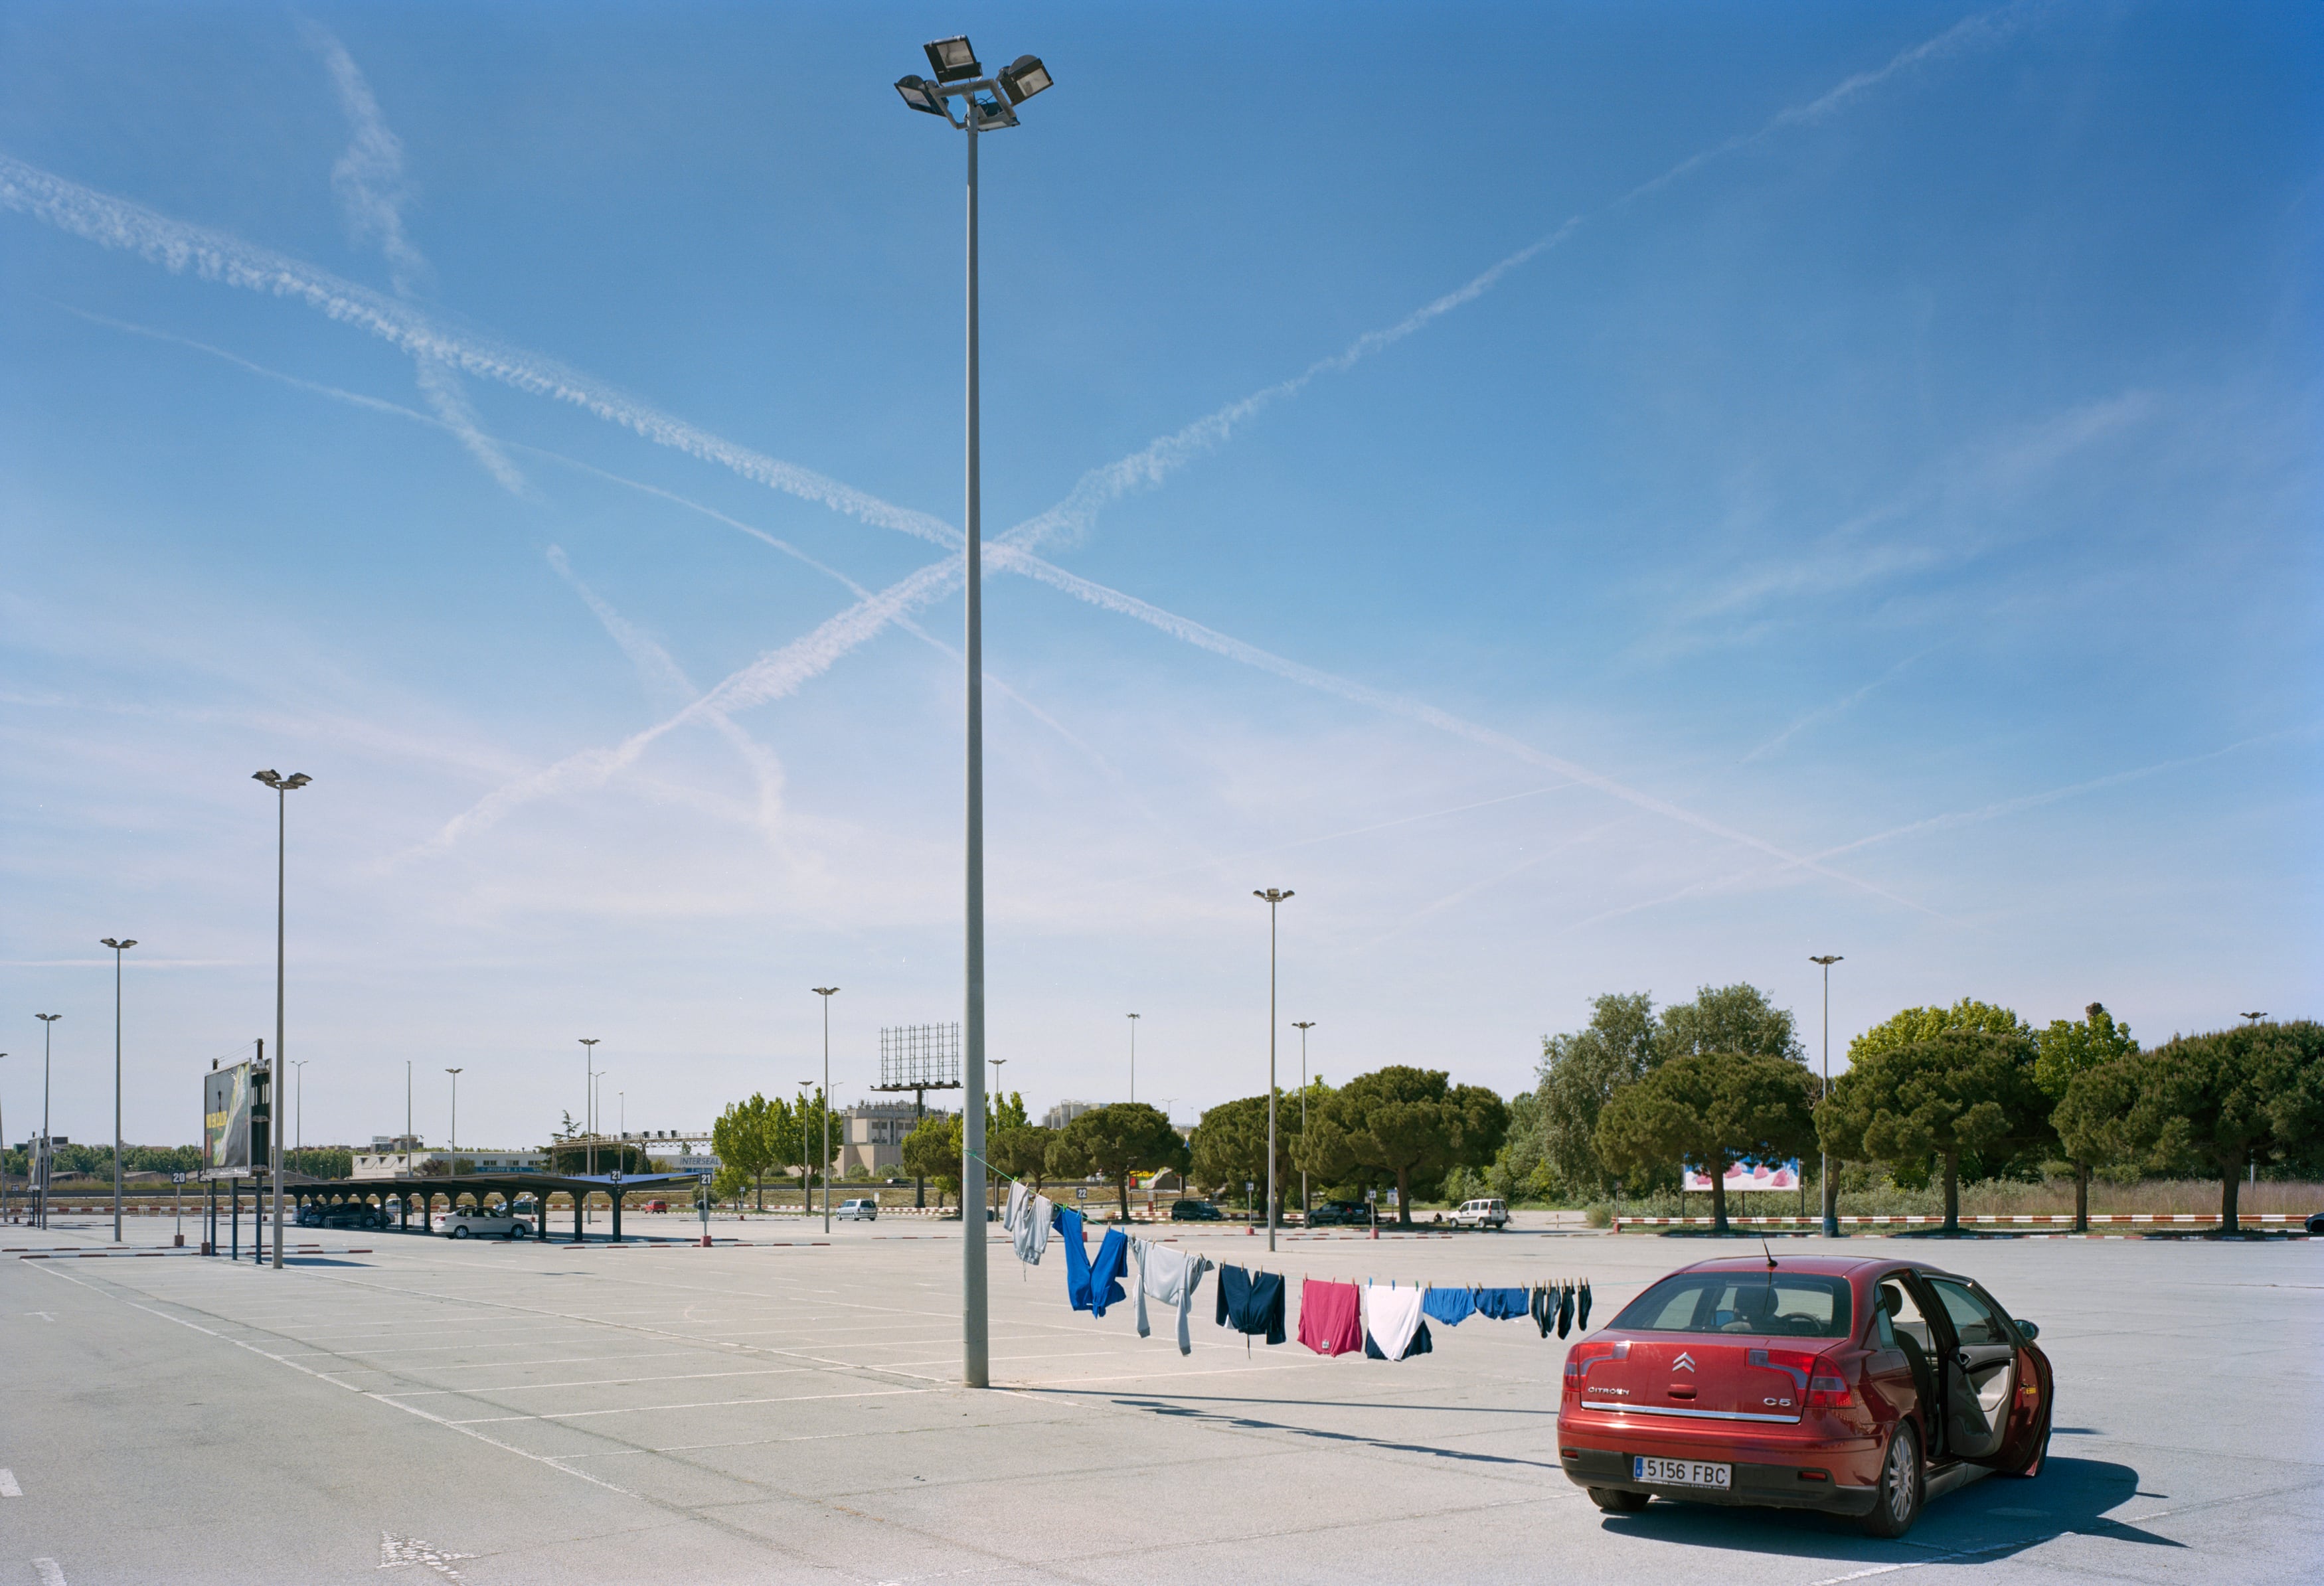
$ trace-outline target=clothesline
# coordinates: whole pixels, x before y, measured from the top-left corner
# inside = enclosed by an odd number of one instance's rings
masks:
[[[1054,1229],[1065,1242],[1069,1305],[1102,1318],[1108,1306],[1126,1298],[1121,1282],[1134,1260],[1138,1334],[1150,1335],[1147,1302],[1150,1297],[1176,1308],[1179,1352],[1190,1354],[1189,1314],[1204,1274],[1216,1268],[1215,1318],[1217,1324],[1273,1346],[1286,1342],[1286,1276],[1251,1269],[1127,1234],[1118,1226],[1108,1228],[1093,1259],[1088,1251],[1080,1212],[1054,1203],[1004,1173],[1010,1188],[1003,1221],[1024,1268],[1038,1265]],[[1586,1331],[1593,1297],[1589,1278],[1565,1278],[1528,1286],[1436,1286],[1417,1281],[1407,1288],[1397,1280],[1317,1280],[1302,1274],[1298,1339],[1323,1356],[1360,1351],[1370,1358],[1395,1360],[1434,1351],[1427,1321],[1452,1328],[1474,1315],[1492,1320],[1531,1319],[1544,1337],[1565,1337],[1576,1321]]]

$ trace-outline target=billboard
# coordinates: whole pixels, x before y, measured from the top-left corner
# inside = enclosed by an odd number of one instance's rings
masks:
[[[253,1064],[245,1063],[204,1074],[204,1167],[212,1172],[253,1167]]]
[[[1779,1164],[1737,1163],[1729,1166],[1723,1177],[1723,1186],[1728,1194],[1749,1191],[1797,1191],[1801,1185],[1801,1165],[1798,1160]],[[1689,1167],[1685,1172],[1682,1187],[1688,1192],[1708,1193],[1711,1187],[1710,1176]]]

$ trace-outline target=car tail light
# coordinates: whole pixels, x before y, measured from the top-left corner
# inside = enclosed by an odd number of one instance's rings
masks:
[[[1627,1352],[1627,1345],[1606,1342],[1586,1342],[1577,1344],[1568,1351],[1563,1367],[1564,1391],[1579,1394],[1591,1362],[1600,1360],[1616,1358]]]
[[[1750,1351],[1751,1364],[1784,1371],[1791,1376],[1808,1409],[1852,1408],[1855,1403],[1849,1382],[1839,1374],[1838,1364],[1811,1352],[1778,1349],[1757,1350]]]

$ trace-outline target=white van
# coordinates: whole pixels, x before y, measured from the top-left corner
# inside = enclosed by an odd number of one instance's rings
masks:
[[[1500,1230],[1507,1226],[1509,1216],[1505,1202],[1499,1198],[1481,1198],[1466,1201],[1453,1213],[1452,1221],[1456,1225],[1470,1228]]]

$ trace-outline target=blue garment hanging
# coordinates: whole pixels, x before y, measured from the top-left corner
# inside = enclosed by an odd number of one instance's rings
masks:
[[[1432,1287],[1425,1294],[1422,1305],[1423,1315],[1441,1322],[1448,1326],[1456,1326],[1478,1310],[1472,1292],[1467,1289]]]
[[[1528,1316],[1531,1295],[1525,1287],[1488,1287],[1471,1290],[1475,1314],[1494,1320],[1523,1319]]]
[[[1263,1335],[1268,1345],[1277,1345],[1286,1342],[1285,1319],[1286,1284],[1281,1274],[1252,1273],[1237,1265],[1222,1265],[1219,1268],[1219,1284],[1216,1293],[1216,1323],[1250,1336]]]
[[[1084,1221],[1079,1212],[1060,1207],[1057,1213],[1057,1231],[1065,1246],[1068,1295],[1071,1308],[1102,1316],[1106,1306],[1126,1296],[1119,1282],[1127,1257],[1127,1240],[1119,1229],[1110,1230],[1102,1242],[1094,1265],[1089,1259],[1084,1240]]]

